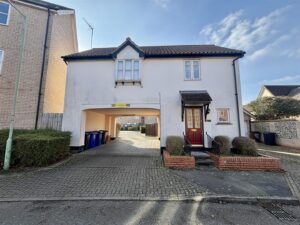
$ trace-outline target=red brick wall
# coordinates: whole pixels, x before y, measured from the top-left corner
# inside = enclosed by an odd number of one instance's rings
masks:
[[[220,169],[224,169],[243,170],[265,170],[280,171],[281,167],[280,160],[276,158],[266,156],[254,157],[241,157],[235,156],[231,157],[225,156],[220,156],[213,154],[209,153],[216,166]]]
[[[195,168],[195,158],[192,156],[172,156],[166,151],[163,152],[164,163],[165,167],[170,168]]]

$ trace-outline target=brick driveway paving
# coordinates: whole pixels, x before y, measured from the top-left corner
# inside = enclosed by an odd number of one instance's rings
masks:
[[[57,167],[45,170],[16,174],[0,175],[0,199],[3,200],[7,198],[14,199],[51,199],[59,198],[66,199],[70,198],[121,199],[142,199],[157,198],[164,199],[182,197],[190,197],[205,193],[205,189],[173,173],[162,166],[162,162],[159,151],[159,141],[155,138],[147,138],[138,133],[132,132],[122,132],[120,138],[105,145],[75,155],[66,163]]]

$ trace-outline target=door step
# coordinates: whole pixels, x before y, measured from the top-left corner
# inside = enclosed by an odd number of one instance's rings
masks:
[[[202,159],[206,159],[210,158],[209,154],[205,153],[206,152],[195,151],[191,151],[191,156],[193,156],[198,159],[201,158]]]
[[[215,164],[214,163],[214,161],[210,159],[199,159],[197,160],[196,161],[196,165],[200,165],[199,166],[203,165],[207,166]]]
[[[206,148],[202,146],[188,145],[187,145],[184,147],[186,151],[191,152],[202,152],[206,151]]]
[[[200,165],[199,166],[203,165],[210,166],[208,165],[213,165],[215,161],[211,160],[210,155],[204,152],[192,151],[191,154],[191,156],[194,156],[196,161],[196,165]]]

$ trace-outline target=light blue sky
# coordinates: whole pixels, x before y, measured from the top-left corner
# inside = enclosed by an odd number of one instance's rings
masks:
[[[240,62],[243,102],[246,103],[256,98],[262,84],[300,84],[300,0],[253,0],[249,1],[235,0],[48,0],[52,2],[76,9],[77,27],[80,50],[90,49],[90,34],[87,26],[81,18],[85,17],[95,28],[93,47],[100,47],[119,46],[128,36],[139,45],[195,44],[205,44],[209,43],[243,50],[247,52],[246,56]]]

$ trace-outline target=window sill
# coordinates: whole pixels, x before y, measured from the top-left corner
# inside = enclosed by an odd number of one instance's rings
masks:
[[[232,125],[232,123],[228,122],[220,122],[216,123],[216,125]]]
[[[142,86],[141,80],[118,80],[116,81],[115,82],[115,86],[121,85],[125,86],[123,85],[128,84],[137,85],[135,84]]]
[[[184,79],[184,81],[200,81],[202,79]]]

